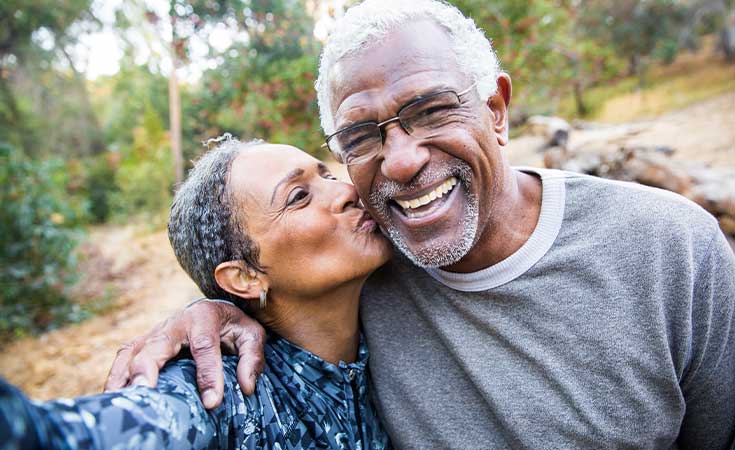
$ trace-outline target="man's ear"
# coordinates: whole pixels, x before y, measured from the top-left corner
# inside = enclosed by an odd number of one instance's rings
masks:
[[[262,289],[268,290],[268,283],[266,277],[251,268],[242,260],[224,262],[218,265],[215,269],[214,274],[217,284],[225,291],[235,296],[247,300],[258,299]]]
[[[492,113],[492,123],[493,131],[498,141],[499,145],[503,146],[508,143],[509,123],[508,117],[509,115],[509,107],[512,91],[512,83],[509,75],[505,73],[500,73],[497,78],[497,92],[487,99],[487,104]]]

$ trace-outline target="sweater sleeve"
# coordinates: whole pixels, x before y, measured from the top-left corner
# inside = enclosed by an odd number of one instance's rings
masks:
[[[135,448],[144,449],[206,449],[219,447],[218,439],[226,438],[220,433],[227,430],[226,412],[221,408],[208,412],[200,402],[193,374],[185,363],[176,363],[167,367],[161,374],[157,388],[133,387],[114,392],[71,399],[63,399],[40,403],[29,400],[18,390],[4,382],[1,387],[2,403],[0,410],[0,434],[9,438],[0,449],[42,449],[61,450],[82,448],[91,449]]]
[[[681,384],[686,404],[686,411],[681,427],[678,443],[680,449],[728,449],[735,447],[735,257],[723,234],[717,229],[707,251],[696,269],[692,306],[692,324],[689,362]]]

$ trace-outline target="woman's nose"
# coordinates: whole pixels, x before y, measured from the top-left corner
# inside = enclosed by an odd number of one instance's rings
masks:
[[[358,207],[359,198],[356,190],[351,183],[337,182],[337,186],[330,187],[334,196],[332,202],[332,208],[335,213],[340,213],[350,208]]]

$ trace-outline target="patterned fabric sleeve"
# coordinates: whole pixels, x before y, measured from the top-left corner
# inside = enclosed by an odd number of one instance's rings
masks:
[[[162,373],[156,388],[135,387],[109,393],[65,400],[56,400],[42,403],[29,401],[20,391],[0,380],[0,436],[4,437],[0,446],[1,450],[38,448],[43,449],[64,450],[81,448],[122,450],[127,449],[155,450],[162,449],[199,449],[220,448],[220,442],[227,442],[228,427],[225,410],[221,407],[208,413],[199,400],[193,368],[186,362],[178,362],[167,367]]]

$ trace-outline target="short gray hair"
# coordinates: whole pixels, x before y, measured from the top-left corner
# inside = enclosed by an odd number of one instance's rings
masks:
[[[262,144],[261,140],[241,142],[226,135],[208,142],[217,142],[216,148],[208,151],[196,162],[185,180],[176,192],[171,209],[168,225],[168,237],[178,261],[206,297],[215,298],[234,299],[231,295],[219,287],[214,276],[214,269],[222,262],[237,260],[242,260],[250,267],[263,273],[263,269],[258,262],[258,246],[247,235],[243,214],[234,207],[235,203],[228,187],[232,163],[241,152],[249,147]]]
[[[350,8],[336,24],[326,43],[321,56],[318,79],[315,84],[319,106],[321,126],[327,136],[335,131],[329,86],[330,73],[335,64],[344,57],[354,55],[375,46],[393,30],[410,21],[425,19],[431,20],[446,31],[460,70],[474,82],[478,82],[476,89],[483,100],[497,91],[497,76],[500,71],[500,64],[490,42],[472,19],[466,17],[457,8],[442,1],[434,0],[366,0]]]

